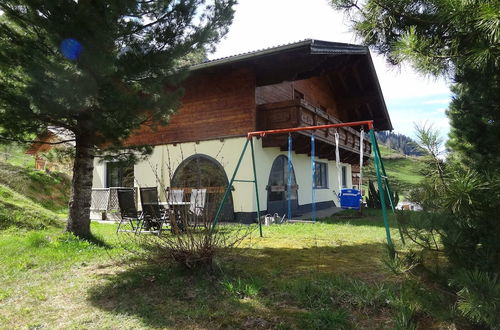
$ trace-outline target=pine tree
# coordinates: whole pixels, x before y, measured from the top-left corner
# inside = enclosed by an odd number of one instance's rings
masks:
[[[466,163],[480,170],[487,168],[498,171],[500,167],[500,148],[494,146],[500,138],[500,113],[498,106],[500,71],[500,3],[496,0],[472,0],[468,1],[452,0],[369,0],[362,2],[351,0],[331,0],[334,7],[345,11],[351,15],[354,30],[364,43],[385,56],[391,64],[411,63],[415,69],[425,74],[450,78],[455,83],[452,87],[453,100],[448,113],[451,120],[452,130],[450,145],[455,150],[460,151]]]
[[[28,141],[51,125],[64,128],[73,134],[75,143],[75,158],[67,230],[81,237],[90,237],[89,211],[92,181],[93,161],[99,146],[120,147],[121,142],[136,128],[147,121],[165,125],[178,106],[182,90],[178,85],[187,73],[182,60],[186,55],[212,49],[214,44],[225,34],[232,20],[234,0],[157,0],[153,1],[135,0],[97,0],[79,1],[57,0],[14,0],[0,3],[0,139]]]

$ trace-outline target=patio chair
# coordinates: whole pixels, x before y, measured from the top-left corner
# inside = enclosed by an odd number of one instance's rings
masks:
[[[184,190],[182,189],[170,189],[167,194],[168,198],[168,204],[171,205],[177,203],[182,202],[184,197]]]
[[[167,195],[167,202],[169,209],[170,221],[171,227],[171,231],[174,233],[183,232],[185,228],[185,221],[183,221],[186,212],[183,211],[186,203],[183,202],[184,196],[184,189],[167,189],[166,193]]]
[[[145,187],[140,189],[142,212],[143,219],[140,230],[145,229],[152,232],[151,229],[155,229],[160,236],[162,229],[163,225],[167,220],[167,214],[160,206],[158,199],[158,194],[157,187]]]
[[[190,210],[189,208],[190,213],[194,219],[194,226],[198,225],[198,220],[204,213],[205,206],[206,200],[207,189],[192,189],[190,199]],[[205,222],[204,225],[206,226]]]
[[[141,226],[142,218],[136,207],[135,196],[135,192],[133,188],[124,188],[122,189],[117,189],[117,195],[121,218],[117,228],[117,233],[121,231],[129,231],[121,229],[121,226],[125,223],[129,223],[133,232],[137,232],[138,228]]]

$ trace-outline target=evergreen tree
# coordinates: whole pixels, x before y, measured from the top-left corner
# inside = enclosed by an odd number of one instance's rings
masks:
[[[455,82],[452,88],[453,100],[448,114],[451,120],[452,130],[450,145],[456,150],[461,152],[468,162],[478,169],[500,169],[500,149],[491,144],[500,139],[500,113],[498,109],[500,66],[500,2],[496,0],[406,0],[399,1],[385,0],[367,0],[361,3],[354,0],[332,0],[333,6],[351,14],[354,30],[363,42],[387,57],[390,63],[397,64],[407,61],[422,73],[451,78]]]
[[[61,0],[14,0],[0,3],[0,138],[26,142],[50,126],[62,127],[73,133],[75,144],[75,156],[71,197],[67,230],[81,237],[90,237],[90,201],[92,182],[93,162],[98,146],[119,147],[132,130],[147,122],[166,124],[169,117],[178,107],[182,89],[178,87],[187,72],[182,59],[189,54],[203,54],[204,49],[210,49],[226,33],[233,16],[233,6],[237,0],[93,0],[83,1]]]
[[[414,140],[403,134],[401,134],[385,131],[376,132],[377,141],[382,144],[405,155],[414,156],[421,156],[425,154],[425,153],[418,145]]]

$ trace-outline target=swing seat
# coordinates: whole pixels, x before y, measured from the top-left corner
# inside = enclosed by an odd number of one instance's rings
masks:
[[[340,207],[343,209],[351,209],[360,210],[362,198],[360,190],[354,189],[343,188],[340,193],[339,195]]]

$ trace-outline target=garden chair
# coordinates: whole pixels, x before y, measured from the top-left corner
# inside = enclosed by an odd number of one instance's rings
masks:
[[[145,187],[140,189],[141,202],[142,210],[142,215],[143,219],[140,230],[145,229],[151,232],[157,231],[157,234],[160,235],[164,224],[168,220],[167,214],[160,206],[158,199],[158,194],[157,187]]]
[[[192,189],[190,199],[190,206],[189,210],[191,215],[194,219],[194,224],[195,228],[198,223],[199,218],[203,216],[206,202],[206,199],[207,189]],[[206,223],[203,224],[206,226]]]
[[[169,189],[167,193],[168,198],[167,200],[169,205],[171,205],[182,202],[184,197],[184,190],[182,189]]]
[[[121,218],[118,224],[117,232],[124,231],[129,231],[121,229],[121,225],[129,223],[131,227],[133,232],[137,232],[141,225],[142,221],[142,216],[138,211],[136,205],[135,196],[135,192],[133,188],[124,188],[122,189],[117,189],[118,204],[119,204]]]
[[[184,209],[188,203],[183,202],[184,196],[184,189],[169,189],[166,191],[167,197],[167,203],[169,208],[171,229],[172,233],[176,233],[184,231],[185,227],[185,221],[182,220],[187,214]]]

